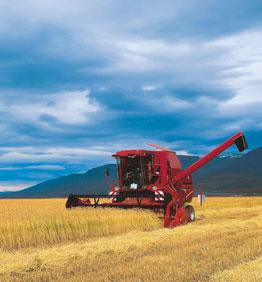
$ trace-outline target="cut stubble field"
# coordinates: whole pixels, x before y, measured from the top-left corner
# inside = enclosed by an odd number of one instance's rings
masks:
[[[163,229],[163,219],[151,211],[80,208],[69,210],[64,209],[65,199],[13,200],[0,200],[0,281],[175,281],[262,281],[262,197],[241,197],[221,198],[209,197],[203,207],[199,207],[195,198],[193,204],[196,209],[196,222],[174,229]]]

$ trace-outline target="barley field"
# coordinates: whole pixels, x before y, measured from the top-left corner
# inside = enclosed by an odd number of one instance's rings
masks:
[[[65,199],[9,200],[0,200],[0,281],[217,281],[262,281],[262,197],[241,197],[221,198],[209,197],[203,207],[199,207],[195,198],[193,204],[196,209],[197,218],[195,222],[172,230],[163,228],[163,219],[151,211],[81,208],[69,210],[64,209]]]

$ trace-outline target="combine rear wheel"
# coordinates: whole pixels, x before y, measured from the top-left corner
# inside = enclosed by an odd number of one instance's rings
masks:
[[[195,221],[195,212],[193,206],[189,205],[185,207],[189,214],[189,222],[191,222]]]

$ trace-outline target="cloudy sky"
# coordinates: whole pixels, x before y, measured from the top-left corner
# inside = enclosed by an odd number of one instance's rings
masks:
[[[146,148],[146,143],[159,143],[183,154],[203,154],[220,142],[240,130],[246,133],[251,149],[261,146],[262,116],[262,1],[222,1],[151,1],[118,1],[46,0],[8,1],[0,0],[0,191],[20,189],[44,180],[74,172],[81,172],[98,165],[110,162],[112,152],[126,148]]]

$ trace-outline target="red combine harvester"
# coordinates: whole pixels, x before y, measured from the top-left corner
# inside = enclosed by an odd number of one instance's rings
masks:
[[[194,208],[188,204],[192,201],[193,195],[193,187],[191,174],[203,166],[232,145],[235,144],[240,152],[247,148],[247,144],[243,134],[241,131],[232,137],[184,170],[182,170],[181,163],[175,152],[169,150],[158,145],[150,144],[159,151],[139,150],[128,150],[120,151],[113,155],[117,161],[118,181],[118,185],[113,185],[108,195],[80,195],[70,194],[66,203],[66,208],[79,207],[95,207],[138,208],[157,210],[164,210],[164,226],[172,228],[195,220],[195,215]],[[110,202],[99,203],[100,198],[109,198]]]

